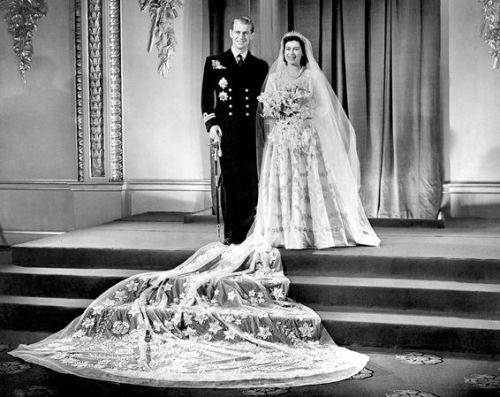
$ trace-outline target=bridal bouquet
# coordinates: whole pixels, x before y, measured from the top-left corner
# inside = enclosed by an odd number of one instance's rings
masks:
[[[262,117],[273,119],[274,125],[267,139],[275,144],[280,150],[285,155],[289,149],[305,154],[309,154],[311,149],[315,147],[315,135],[309,125],[303,122],[313,116],[309,105],[309,101],[311,94],[308,90],[295,85],[290,85],[278,90],[274,90],[262,93],[257,99],[263,106]]]
[[[262,116],[266,118],[270,118],[287,123],[292,123],[310,118],[311,116],[310,108],[307,106],[306,101],[310,95],[309,91],[296,85],[289,85],[280,90],[276,90],[265,92],[258,96],[257,100],[263,104],[263,109]]]

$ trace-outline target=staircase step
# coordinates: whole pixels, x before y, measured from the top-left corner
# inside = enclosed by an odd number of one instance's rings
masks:
[[[457,351],[479,353],[490,353],[500,351],[500,320],[469,319],[453,316],[432,316],[412,313],[411,311],[398,313],[368,312],[363,308],[353,308],[351,312],[344,308],[338,312],[336,307],[309,306],[320,314],[325,327],[336,342],[340,345],[383,347],[426,349],[446,351]]]
[[[401,309],[411,309],[432,312],[456,312],[465,315],[472,314],[483,317],[500,316],[500,285],[496,284],[452,282],[448,281],[347,277],[324,277],[290,276],[291,283],[289,297],[304,304],[317,304],[341,306],[357,306],[370,308]],[[60,298],[75,298],[94,299],[116,283],[142,271],[135,269],[90,269],[68,268],[38,268],[9,265],[0,267],[0,291],[6,295],[55,297]]]
[[[31,331],[49,331],[54,332],[63,328],[73,319],[83,313],[84,309],[91,303],[91,300],[81,299],[50,298],[42,297],[10,296],[0,295],[0,329],[20,330]]]
[[[386,256],[346,254],[345,250],[303,251],[281,250],[281,254],[287,276],[375,277],[391,277],[409,279],[423,279],[500,284],[500,259],[461,258]],[[193,254],[194,250],[115,249],[107,248],[65,248],[21,245],[12,248],[12,260],[14,264],[27,267],[109,268],[149,270],[168,270],[174,268]]]
[[[340,345],[409,348],[488,353],[500,350],[500,320],[487,320],[440,315],[436,316],[416,314],[409,311],[396,313],[368,312],[363,308],[346,308],[319,306],[309,306],[319,313],[325,326],[336,342]],[[91,300],[13,296],[0,296],[0,329],[32,331],[56,331],[63,328],[90,304]]]
[[[94,269],[23,267],[12,265],[0,267],[0,289],[1,293],[7,295],[30,296],[39,296],[61,298],[72,298],[95,299],[102,293],[120,281],[135,274],[143,272],[141,270],[119,269]]]
[[[500,319],[500,284],[469,283],[448,281],[382,278],[344,277],[324,277],[290,276],[291,284],[289,294],[290,298],[305,304],[319,304],[341,306],[378,307],[388,308],[431,311],[429,312],[452,311],[462,313],[471,313],[477,315],[497,315]]]
[[[78,268],[90,268],[97,269],[101,268],[166,270],[172,269],[183,262],[193,254],[195,250],[178,250],[174,251],[162,250],[124,249],[96,248],[23,247],[17,246],[12,249],[12,261],[15,265],[30,267],[55,267]]]
[[[281,254],[287,276],[319,276],[350,277],[389,277],[409,279],[438,280],[500,284],[500,259],[438,257],[378,256],[341,254],[340,252],[324,250],[311,252],[303,251],[285,251]]]

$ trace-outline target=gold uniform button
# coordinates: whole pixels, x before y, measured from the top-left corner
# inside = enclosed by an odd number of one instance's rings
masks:
[[[245,107],[248,108],[249,108],[249,104],[246,104]]]
[[[249,116],[249,113],[245,113],[246,116]]]
[[[245,100],[249,100],[249,99],[248,95],[246,98],[245,96]]]
[[[232,108],[234,106],[231,104],[229,104],[229,108]]]
[[[232,88],[228,88],[228,91],[231,92],[232,90]]]
[[[249,92],[249,89],[247,88],[245,88],[245,92]]]
[[[229,116],[232,116],[233,113],[231,112],[229,112]]]

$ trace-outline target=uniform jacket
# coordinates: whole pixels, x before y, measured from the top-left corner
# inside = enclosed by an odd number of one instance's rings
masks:
[[[223,130],[223,136],[226,132],[223,127],[227,130],[228,126],[249,127],[253,128],[257,106],[256,97],[260,94],[262,86],[268,71],[268,67],[266,62],[257,58],[248,52],[242,66],[238,66],[232,52],[229,50],[221,54],[207,57],[205,65],[202,86],[202,110],[204,122],[208,132],[213,125],[219,125]]]

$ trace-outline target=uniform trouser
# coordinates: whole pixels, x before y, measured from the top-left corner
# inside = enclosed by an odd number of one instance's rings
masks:
[[[241,243],[245,238],[253,222],[255,214],[257,202],[257,184],[250,182],[248,186],[244,189],[240,181],[225,181],[222,175],[221,192],[221,204],[224,223],[224,237],[234,243]]]
[[[229,126],[222,126],[223,135],[222,140],[221,175],[221,204],[224,223],[224,237],[235,243],[239,243],[244,240],[254,219],[257,203],[258,188],[255,149],[255,132],[254,125],[242,124],[237,124],[238,130],[232,136]]]

